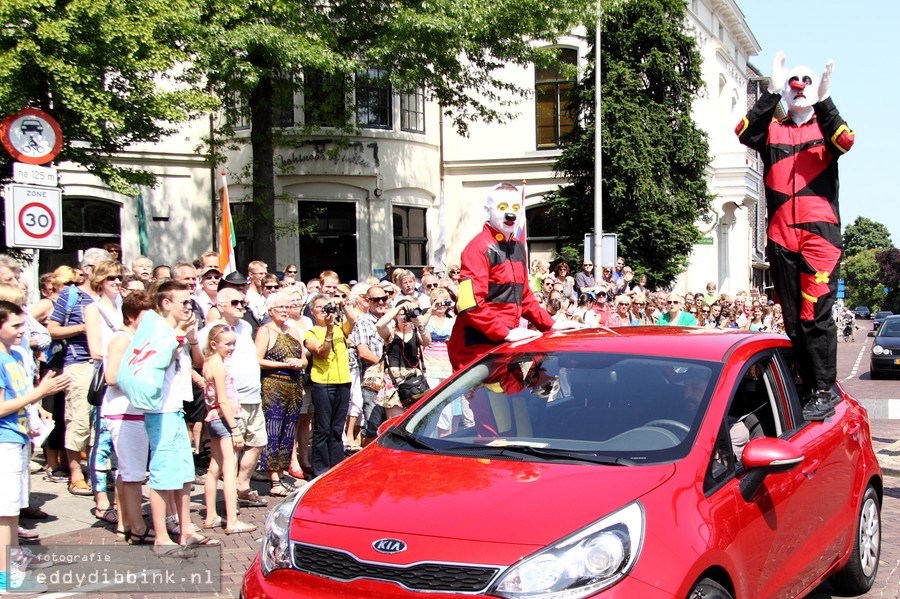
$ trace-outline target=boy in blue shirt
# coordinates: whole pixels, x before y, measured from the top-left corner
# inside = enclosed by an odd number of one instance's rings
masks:
[[[0,300],[0,592],[17,588],[21,585],[23,572],[8,576],[7,548],[18,544],[17,530],[19,510],[28,506],[27,486],[30,434],[26,407],[65,389],[69,383],[69,377],[49,372],[34,389],[19,356],[10,351],[12,347],[20,343],[24,330],[23,310],[16,304]]]

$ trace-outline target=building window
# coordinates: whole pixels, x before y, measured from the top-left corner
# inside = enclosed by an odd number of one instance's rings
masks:
[[[295,87],[291,77],[278,77],[273,80],[273,96],[272,100],[273,120],[273,125],[277,127],[293,127],[295,122],[294,115],[294,91]]]
[[[63,247],[60,251],[41,252],[41,271],[48,272],[61,265],[74,265],[79,263],[82,251],[93,247],[102,248],[105,243],[121,243],[121,206],[117,203],[97,199],[79,198],[62,198],[62,220],[65,225],[63,232]]]
[[[555,64],[547,67],[535,67],[536,124],[538,149],[559,148],[562,144],[563,138],[574,129],[575,121],[571,112],[570,103],[573,98],[575,81],[569,75],[561,73],[560,67]],[[573,49],[559,49],[559,61],[565,64],[575,66],[577,62],[577,51]]]
[[[249,107],[238,92],[232,94],[233,102],[232,100],[233,109],[226,109],[226,117],[234,130],[245,130],[250,128],[250,122]]]
[[[316,69],[309,68],[304,71],[304,124],[325,127],[341,127],[347,120],[347,104],[346,99],[348,87],[346,78],[339,74],[328,74]]]
[[[427,265],[427,248],[426,209],[400,206],[393,206],[394,265],[404,267],[419,267]]]
[[[425,100],[424,89],[420,88],[411,93],[400,95],[400,104],[401,130],[418,133],[425,133]]]
[[[375,68],[371,68],[364,71],[358,72],[356,76],[356,100],[357,120],[361,126],[371,128],[392,129],[392,94],[386,71]]]

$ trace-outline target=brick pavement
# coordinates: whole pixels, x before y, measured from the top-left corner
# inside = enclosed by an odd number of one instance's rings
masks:
[[[878,577],[872,590],[864,598],[900,599],[900,420],[877,419],[872,421],[873,442],[885,472],[885,497],[882,513],[882,553]],[[32,477],[34,503],[55,516],[45,521],[24,521],[25,527],[33,527],[41,533],[40,545],[115,545],[115,537],[112,525],[104,525],[89,514],[92,499],[71,496],[66,491],[65,485],[45,482],[37,474]],[[203,599],[215,597],[238,597],[243,574],[257,553],[266,517],[270,508],[241,508],[241,519],[258,526],[258,530],[251,534],[227,535],[220,529],[202,532],[222,541],[221,587],[218,593],[183,595],[191,599]],[[94,593],[74,595],[118,599],[171,599],[175,595],[154,593],[101,594]],[[194,523],[199,525],[205,512],[202,486],[195,485],[192,495],[192,514]],[[812,599],[829,599],[833,597],[827,583],[812,593]],[[264,496],[266,484],[253,482],[254,487]],[[271,508],[279,502],[278,498],[269,498]]]

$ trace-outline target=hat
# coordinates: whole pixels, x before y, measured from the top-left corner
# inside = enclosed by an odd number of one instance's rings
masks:
[[[215,272],[219,274],[221,274],[218,268],[214,267],[206,267],[198,271],[198,278],[203,279],[201,278],[210,272]]]
[[[248,279],[238,271],[234,271],[220,279],[218,287],[220,290],[226,285],[242,286],[249,284],[249,279]]]

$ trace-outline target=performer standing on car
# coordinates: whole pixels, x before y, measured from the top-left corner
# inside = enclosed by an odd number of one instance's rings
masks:
[[[486,208],[488,219],[482,230],[463,250],[457,305],[458,316],[448,343],[449,358],[455,371],[480,355],[503,342],[529,338],[551,329],[577,328],[579,324],[563,320],[555,321],[547,311],[539,305],[528,283],[528,269],[524,244],[514,236],[523,205],[521,193],[516,187],[508,183],[499,183],[488,193]],[[523,317],[534,325],[538,331],[520,327],[520,321]]]
[[[829,60],[818,86],[816,75],[806,67],[797,67],[787,73],[784,54],[780,51],[775,57],[768,90],[735,129],[741,143],[759,152],[763,158],[768,218],[768,256],[772,269],[775,292],[782,306],[785,328],[803,364],[803,379],[810,393],[804,398],[804,417],[808,420],[822,420],[834,414],[835,396],[831,390],[836,378],[836,331],[832,315],[842,243],[838,199],[838,174],[837,159],[852,147],[855,137],[829,97],[833,63]],[[788,116],[780,120],[772,118],[782,97],[787,105]]]

